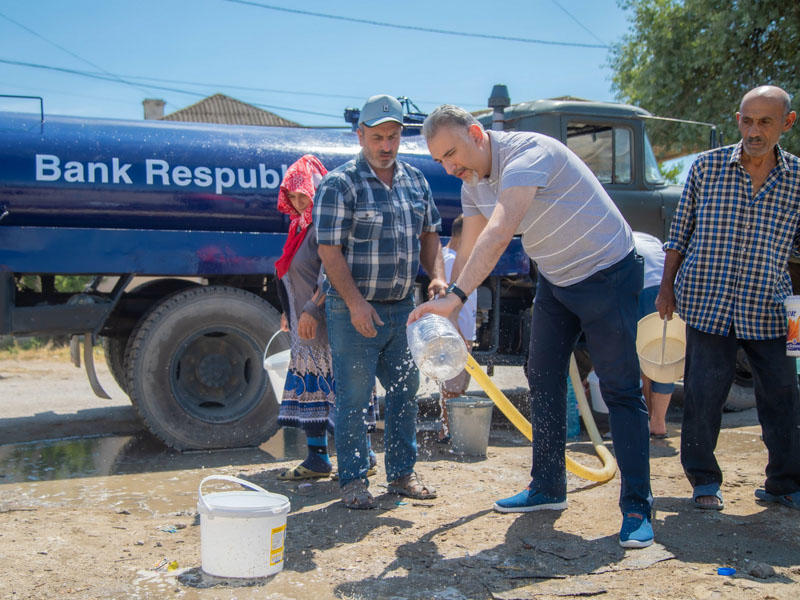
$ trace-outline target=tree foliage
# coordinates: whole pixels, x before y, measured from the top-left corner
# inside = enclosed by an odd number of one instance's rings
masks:
[[[657,115],[715,123],[723,133],[725,143],[734,143],[740,139],[734,115],[744,94],[758,85],[770,84],[780,86],[794,97],[800,90],[800,1],[770,0],[618,0],[621,7],[630,11],[631,30],[611,51],[610,63],[613,70],[613,89],[619,99],[642,107]],[[666,154],[674,154],[680,148],[691,152],[689,134],[675,132],[675,128],[659,126],[654,133],[653,143],[663,151],[667,145],[672,147]],[[800,154],[800,127],[796,126],[782,137],[781,146],[795,154]],[[795,98],[792,109],[800,110]]]

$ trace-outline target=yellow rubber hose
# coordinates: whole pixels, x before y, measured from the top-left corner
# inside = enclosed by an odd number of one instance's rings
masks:
[[[616,461],[604,444],[595,423],[585,395],[583,386],[580,380],[574,355],[570,359],[569,373],[578,403],[578,407],[585,426],[597,454],[603,464],[602,469],[593,469],[580,464],[566,456],[566,466],[569,471],[585,479],[598,482],[605,482],[613,478],[616,471]],[[494,403],[515,426],[528,440],[532,440],[532,427],[530,423],[493,383],[470,354],[467,359],[466,369]]]

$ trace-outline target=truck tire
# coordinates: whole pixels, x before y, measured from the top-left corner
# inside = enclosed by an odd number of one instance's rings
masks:
[[[210,286],[193,288],[169,296],[156,305],[138,324],[131,337],[126,358],[128,390],[133,404],[150,431],[168,445],[179,450],[225,448],[258,445],[276,432],[278,406],[262,364],[262,355],[267,342],[280,325],[280,315],[268,302],[253,294],[237,288]]]
[[[128,393],[125,360],[125,355],[128,338],[112,337],[102,337],[102,345],[107,366],[115,381],[126,394]]]

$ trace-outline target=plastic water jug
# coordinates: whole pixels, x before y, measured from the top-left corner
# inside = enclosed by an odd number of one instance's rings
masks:
[[[407,335],[408,345],[413,358],[421,373],[430,378],[440,381],[446,381],[458,375],[465,367],[468,354],[466,346],[462,338],[451,321],[436,314],[428,313],[407,327]]]

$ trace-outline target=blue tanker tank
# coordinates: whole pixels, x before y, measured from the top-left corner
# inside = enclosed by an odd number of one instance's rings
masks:
[[[149,275],[212,275],[270,273],[282,247],[289,220],[276,209],[278,188],[286,168],[306,152],[317,155],[330,170],[354,157],[360,149],[355,132],[318,129],[238,126],[158,121],[133,121],[46,116],[0,112],[0,257],[0,263],[16,273],[105,274],[130,272]],[[400,151],[401,158],[421,170],[429,181],[443,220],[443,235],[449,234],[450,222],[460,213],[460,181],[450,176],[430,157],[421,135],[404,136]],[[514,242],[495,273],[518,273],[527,271],[527,260]]]
[[[314,153],[331,169],[350,159],[360,150],[355,133],[316,129],[216,125],[157,121],[126,121],[47,116],[42,124],[36,115],[0,113],[0,197],[8,213],[3,224],[66,227],[105,227],[277,232],[285,225],[276,208],[277,191],[285,169],[304,153]],[[402,158],[421,169],[437,191],[436,201],[443,207],[457,206],[459,184],[431,160],[419,136],[403,137]]]
[[[40,120],[37,115],[0,113],[0,215],[0,261],[16,272],[83,273],[131,272],[154,274],[198,274],[211,268],[221,252],[229,273],[264,272],[279,253],[289,221],[276,208],[278,189],[285,169],[303,154],[314,153],[330,170],[355,156],[360,149],[354,132],[295,128],[273,128],[150,121],[132,121],[54,117]],[[430,183],[447,228],[459,211],[459,181],[447,175],[429,156],[420,136],[403,137],[402,159],[423,170]],[[144,260],[142,248],[165,248],[173,258],[156,251],[151,260]],[[255,261],[248,248],[257,240],[263,259]],[[77,246],[91,251],[93,258],[72,256]],[[126,266],[115,258],[134,257],[135,264]],[[109,254],[110,234],[120,249]],[[179,260],[190,247],[193,257]],[[235,265],[240,251],[246,252]]]

